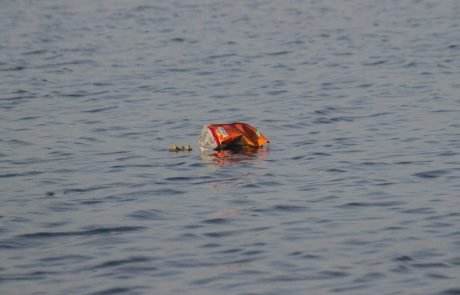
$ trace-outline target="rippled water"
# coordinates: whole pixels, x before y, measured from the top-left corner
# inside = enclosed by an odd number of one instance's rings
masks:
[[[457,0],[319,1],[140,1],[50,1],[3,0],[0,11],[0,286],[2,294],[455,294],[460,294],[460,4]],[[201,155],[195,143],[203,123],[245,121],[259,128],[273,143],[256,154]],[[191,153],[169,153],[166,148],[172,144],[193,144]]]

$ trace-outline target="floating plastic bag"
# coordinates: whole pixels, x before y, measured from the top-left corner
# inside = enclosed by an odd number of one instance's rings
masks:
[[[259,131],[250,125],[245,123],[232,123],[230,124],[216,124],[206,125],[202,128],[199,140],[200,147],[204,149],[230,149],[244,147],[262,147],[264,144],[269,143],[268,139],[262,135]]]

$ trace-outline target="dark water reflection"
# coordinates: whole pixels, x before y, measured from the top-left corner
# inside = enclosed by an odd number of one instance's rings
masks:
[[[209,163],[215,164],[220,167],[234,165],[238,165],[251,164],[251,160],[263,160],[269,159],[269,153],[270,149],[267,145],[267,147],[258,148],[252,147],[243,147],[235,149],[229,149],[213,151],[214,150],[201,150],[201,158],[204,162]],[[255,163],[260,165],[260,162]]]
[[[407,0],[247,1],[107,1],[3,0],[0,6],[0,294],[459,294],[460,252],[460,197],[459,122],[460,110],[460,5],[458,1]],[[255,151],[201,153],[195,143],[203,124],[238,121],[251,123],[272,141],[268,148]],[[168,153],[170,144],[189,144],[195,149],[189,153]]]

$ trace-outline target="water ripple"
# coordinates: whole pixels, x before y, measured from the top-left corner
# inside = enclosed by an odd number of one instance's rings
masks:
[[[17,238],[34,239],[53,238],[71,236],[89,236],[96,235],[115,234],[120,233],[137,231],[145,229],[145,227],[137,226],[122,226],[124,227],[102,228],[98,228],[90,230],[79,231],[59,232],[40,232],[24,234],[18,235]]]
[[[95,1],[18,1],[6,0],[0,10],[0,170],[1,193],[0,204],[0,277],[3,293],[34,294],[358,294],[459,294],[457,278],[460,268],[459,209],[460,172],[458,127],[460,107],[458,74],[460,69],[458,23],[460,1],[407,1],[197,1]],[[205,123],[250,122],[270,139],[271,145],[255,153],[226,151],[200,152],[196,139]],[[192,144],[192,152],[168,153],[168,146]]]

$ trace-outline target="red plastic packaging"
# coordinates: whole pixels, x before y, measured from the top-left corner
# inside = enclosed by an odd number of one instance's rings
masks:
[[[269,143],[268,139],[252,126],[246,123],[232,123],[228,124],[212,124],[204,126],[201,131],[199,141],[200,147],[204,149],[212,149],[216,150],[221,149],[229,149],[243,147],[261,147],[267,143]]]

